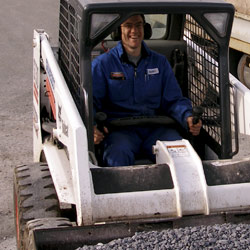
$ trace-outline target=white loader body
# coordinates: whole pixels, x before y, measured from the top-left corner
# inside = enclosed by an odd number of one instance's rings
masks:
[[[48,37],[44,31],[38,30],[34,32],[34,122],[33,126],[34,136],[34,161],[40,161],[42,151],[47,161],[54,183],[60,203],[72,204],[76,205],[78,225],[92,225],[98,222],[102,222],[139,219],[179,218],[185,215],[205,214],[205,215],[238,209],[249,208],[250,204],[250,197],[248,193],[250,183],[212,186],[207,185],[205,176],[200,158],[187,140],[171,142],[164,142],[158,141],[154,147],[157,164],[168,164],[173,181],[174,187],[170,189],[116,193],[102,194],[95,194],[91,171],[92,168],[100,168],[89,161],[89,156],[86,130],[70,93],[48,40]],[[237,107],[240,132],[250,135],[250,118],[247,112],[250,100],[249,90],[235,79],[230,79],[237,93]],[[55,112],[55,123],[52,127],[53,139],[42,141],[40,114],[40,107],[50,102]],[[218,160],[212,164],[228,164],[229,161]],[[66,146],[62,149],[55,144],[59,142]],[[49,92],[45,85],[46,80],[50,87]],[[142,166],[133,166],[139,168]]]

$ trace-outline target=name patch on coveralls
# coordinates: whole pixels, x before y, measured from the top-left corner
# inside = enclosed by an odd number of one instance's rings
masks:
[[[147,75],[150,75],[159,74],[159,69],[158,68],[154,68],[152,69],[147,69]]]
[[[126,78],[123,72],[111,72],[110,77],[112,78],[110,79],[117,80],[125,80]]]

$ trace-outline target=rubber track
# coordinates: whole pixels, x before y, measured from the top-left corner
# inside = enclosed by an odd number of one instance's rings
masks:
[[[46,163],[33,163],[35,164],[25,165],[19,166],[15,168],[14,177],[14,189],[15,195],[13,196],[17,198],[14,201],[18,203],[15,205],[16,213],[16,218],[18,218],[17,235],[19,230],[19,236],[17,236],[17,241],[19,237],[18,245],[19,249],[23,249],[24,235],[25,226],[27,222],[34,219],[52,217],[60,217],[60,209],[58,200],[51,176],[48,167]]]

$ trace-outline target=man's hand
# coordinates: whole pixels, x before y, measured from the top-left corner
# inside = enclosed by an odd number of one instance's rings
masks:
[[[187,118],[188,128],[189,126],[189,132],[194,136],[195,136],[199,135],[202,124],[201,120],[199,120],[199,121],[197,124],[193,124],[193,117],[191,116]]]
[[[94,126],[94,144],[100,144],[103,140],[105,136],[101,131],[97,129],[97,126]],[[104,128],[104,132],[107,133],[108,133],[108,130],[105,126]]]

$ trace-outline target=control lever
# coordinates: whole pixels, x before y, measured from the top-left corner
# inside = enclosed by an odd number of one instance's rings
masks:
[[[102,112],[97,112],[95,116],[95,120],[97,125],[97,129],[103,133],[105,133],[104,128],[106,123],[107,117],[106,113]]]
[[[192,121],[194,125],[198,123],[201,118],[202,114],[203,114],[204,110],[201,106],[197,106],[193,108],[193,121]]]

